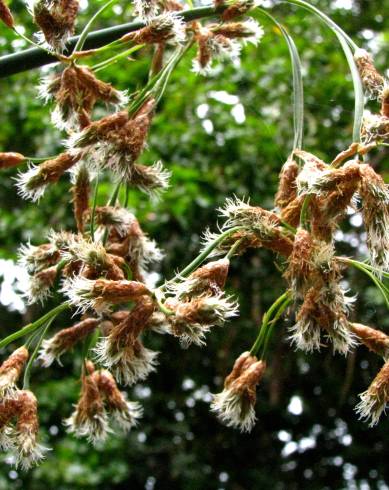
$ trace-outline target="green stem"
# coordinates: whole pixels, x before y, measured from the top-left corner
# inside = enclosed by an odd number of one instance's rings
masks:
[[[354,267],[367,275],[372,281],[380,291],[384,298],[387,307],[389,308],[389,290],[377,276],[369,270],[369,267],[361,263],[361,262],[350,259],[344,258],[337,259]]]
[[[290,293],[288,290],[284,294],[277,298],[277,299],[267,311],[263,316],[261,326],[257,337],[250,351],[250,355],[256,355],[266,338],[266,329],[274,313],[284,304],[287,299],[289,299]]]
[[[142,45],[137,45],[132,47],[105,60],[97,64],[92,66],[92,71],[97,72],[107,67],[121,59],[125,57],[127,57],[131,54],[139,50],[145,46],[144,44],[140,44]]]
[[[277,311],[272,320],[269,322],[270,328],[268,328],[265,336],[262,350],[261,355],[261,359],[264,359],[266,355],[267,349],[274,330],[274,327],[279,318],[281,317],[285,310],[289,305],[292,301],[292,299],[289,295],[280,306]]]
[[[130,186],[127,184],[126,183],[125,196],[123,206],[125,208],[129,207],[128,206],[129,198]]]
[[[61,304],[54,308],[44,315],[39,319],[34,322],[29,324],[0,341],[0,349],[6,346],[10,343],[22,337],[30,334],[34,332],[46,322],[52,318],[57,316],[61,312],[70,307],[70,303],[67,301]]]
[[[98,17],[102,13],[110,6],[118,0],[110,0],[102,6],[91,18],[86,25],[83,30],[79,37],[75,46],[73,52],[81,51],[85,43],[87,37],[91,29],[93,23]]]
[[[200,266],[213,250],[232,234],[242,230],[245,227],[240,226],[236,226],[226,231],[221,234],[199,255],[187,266],[178,274],[171,280],[173,281],[179,277],[185,277],[187,276]]]
[[[300,224],[302,228],[307,229],[309,228],[308,214],[309,210],[309,206],[312,198],[312,194],[308,194],[305,198],[303,202],[302,207],[300,213]]]
[[[352,39],[329,17],[320,10],[309,3],[303,0],[281,0],[281,2],[284,2],[297,5],[315,14],[336,32],[340,34],[348,43],[355,51],[358,47]]]
[[[171,310],[164,306],[164,305],[159,297],[159,291],[158,289],[153,292],[153,297],[159,308],[166,316],[172,316],[176,313],[175,312]]]
[[[55,318],[54,316],[49,319],[40,334],[34,350],[27,364],[24,372],[23,383],[23,389],[25,390],[29,389],[30,381],[30,375],[33,363],[38,353],[40,347],[47,331]]]
[[[243,238],[237,240],[232,246],[226,255],[226,259],[230,260],[236,251],[239,247],[243,240]]]

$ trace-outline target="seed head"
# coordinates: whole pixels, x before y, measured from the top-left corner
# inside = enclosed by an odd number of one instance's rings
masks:
[[[89,309],[95,309],[97,312],[108,311],[111,305],[135,300],[144,295],[149,293],[148,287],[141,283],[136,281],[116,280],[118,281],[102,279],[91,280],[81,276],[67,279],[63,282],[62,292],[67,295],[71,303],[77,307],[79,311],[85,312]]]
[[[135,32],[124,35],[120,40],[123,42],[127,42],[131,41],[135,44],[149,44],[160,43],[169,41],[175,43],[181,43],[185,41],[186,36],[185,29],[185,25],[181,16],[180,16],[175,12],[166,12],[161,15],[152,19],[147,22],[147,26]]]
[[[381,415],[385,410],[386,405],[389,400],[389,362],[386,362],[381,369],[367,390],[359,395],[361,401],[356,405],[355,409],[360,418],[369,421],[370,418],[369,426],[372,427],[377,424]]]
[[[59,363],[61,355],[68,351],[77,343],[82,340],[96,329],[100,322],[97,318],[87,318],[69,328],[61,330],[51,338],[43,341],[38,358],[43,367],[49,367],[56,359]]]
[[[37,399],[31,391],[24,390],[18,392],[18,404],[19,408],[15,434],[15,451],[17,454],[16,467],[20,466],[24,471],[37,464],[44,458],[48,448],[44,447],[38,443],[38,435],[39,425],[37,409]]]
[[[97,382],[93,374],[85,374],[82,378],[82,386],[79,400],[72,415],[63,422],[68,428],[68,432],[72,433],[77,437],[86,437],[91,444],[96,445],[97,443],[105,441],[110,431],[108,424],[108,418],[99,389]]]
[[[74,32],[76,17],[78,12],[79,4],[78,0],[56,0],[52,1],[46,0],[29,0],[30,6],[29,8],[34,18],[34,22],[39,26],[42,32],[38,34],[38,40],[42,43],[47,44],[47,47],[56,51],[62,51],[68,39]]]
[[[257,359],[248,353],[244,353],[239,357],[235,363],[232,373],[226,378],[223,391],[214,396],[211,406],[211,410],[216,413],[221,422],[229,427],[238,428],[243,432],[250,432],[255,424],[256,419],[255,415],[256,387],[262,378],[266,367],[265,361]]]
[[[103,395],[106,408],[109,414],[121,429],[127,432],[138,424],[138,420],[142,417],[143,411],[140,403],[127,401],[117,386],[114,378],[108,370],[102,370],[95,374],[100,392]]]
[[[0,0],[0,20],[8,27],[12,29],[14,26],[14,20],[11,12],[7,5],[5,4],[4,0]]]
[[[31,165],[26,173],[19,173],[16,179],[17,181],[18,193],[25,199],[29,199],[36,202],[42,196],[49,185],[58,181],[60,177],[76,163],[80,158],[80,156],[73,156],[68,153],[63,153],[54,159],[45,161],[38,166]]]
[[[16,383],[18,380],[26,362],[27,362],[29,355],[28,350],[23,346],[16,350],[1,364],[0,369],[0,397],[9,396],[15,391],[16,387]]]
[[[366,50],[362,49],[355,50],[354,58],[356,63],[364,86],[367,91],[371,97],[375,98],[379,98],[383,88],[385,81],[384,77],[378,72],[374,65],[373,58]]]
[[[25,161],[26,159],[23,154],[12,152],[0,152],[0,169],[11,168],[16,166]],[[0,4],[1,4],[1,0],[0,0]]]
[[[371,351],[381,356],[386,360],[388,359],[389,355],[389,336],[383,332],[379,330],[357,323],[351,323],[350,328],[355,334],[362,343]]]

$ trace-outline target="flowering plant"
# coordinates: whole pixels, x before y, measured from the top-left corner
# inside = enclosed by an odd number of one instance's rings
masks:
[[[42,245],[22,245],[19,260],[31,277],[26,299],[31,303],[46,300],[55,288],[63,294],[64,301],[42,317],[0,341],[1,347],[26,336],[25,344],[10,355],[0,367],[1,446],[16,453],[16,462],[26,469],[43,457],[45,450],[38,442],[37,400],[29,388],[29,379],[34,360],[46,368],[84,339],[80,397],[73,413],[64,421],[70,432],[93,443],[102,442],[115,427],[126,431],[137,425],[143,412],[138,402],[128,401],[116,385],[131,386],[156,371],[158,354],[144,345],[142,334],[147,331],[177,336],[182,346],[203,345],[212,328],[224,325],[238,314],[238,301],[224,292],[230,261],[250,248],[268,248],[278,256],[287,287],[265,314],[253,346],[237,359],[221,393],[214,395],[211,408],[224,424],[249,432],[255,423],[256,387],[265,373],[269,344],[276,321],[286,312],[295,313],[295,322],[289,333],[292,346],[310,352],[320,349],[325,341],[335,353],[347,354],[360,342],[387,360],[389,336],[375,329],[353,322],[350,318],[354,300],[341,283],[345,267],[357,267],[371,278],[389,302],[385,280],[389,272],[389,193],[387,185],[368,163],[368,153],[387,143],[389,136],[389,92],[386,80],[376,69],[369,53],[359,48],[332,20],[303,0],[289,1],[313,12],[335,32],[352,70],[356,104],[353,143],[328,163],[302,148],[303,124],[303,95],[301,66],[296,46],[285,28],[262,6],[248,0],[229,3],[217,2],[211,8],[195,10],[170,0],[163,2],[136,2],[133,10],[139,21],[120,37],[104,46],[83,50],[93,20],[115,0],[106,3],[86,25],[70,53],[67,43],[74,30],[78,1],[48,3],[40,0],[29,7],[39,30],[38,45],[61,63],[62,71],[41,81],[39,97],[53,104],[52,123],[67,134],[62,154],[41,160],[14,153],[0,153],[0,168],[29,164],[28,170],[20,172],[16,184],[22,197],[35,201],[67,171],[72,183],[71,191],[77,232],[53,230]],[[139,157],[146,149],[153,118],[175,67],[195,44],[197,50],[192,69],[200,75],[208,74],[219,59],[238,59],[242,43],[258,43],[265,32],[256,20],[245,17],[254,9],[272,21],[285,37],[292,58],[294,90],[294,146],[281,171],[274,209],[267,210],[231,196],[219,211],[223,223],[217,233],[205,231],[203,250],[186,268],[157,287],[150,281],[150,268],[164,257],[156,243],[145,234],[135,215],[128,210],[128,189],[138,188],[151,198],[158,198],[168,187],[170,173],[160,161],[148,166],[139,163]],[[125,57],[149,44],[155,49],[146,87],[131,95],[99,79],[97,74],[120,57]],[[366,264],[336,254],[333,237],[349,206],[360,206],[365,223],[370,260]],[[374,426],[388,402],[388,367],[385,363],[370,387],[362,396],[356,411]],[[50,336],[49,329],[59,312],[71,307],[80,318],[75,324]],[[104,206],[96,206],[100,174],[108,172],[115,184],[110,201]],[[365,94],[379,102],[381,112],[374,114],[362,112]],[[0,19],[10,28],[16,30],[10,9],[0,0]],[[95,105],[103,103],[115,111],[97,120]],[[109,56],[91,67],[83,64],[83,60]],[[213,16],[218,22],[200,23],[202,18]],[[124,200],[119,199],[121,187],[126,189]],[[23,388],[17,383],[24,369]],[[92,182],[95,192],[90,199]]]

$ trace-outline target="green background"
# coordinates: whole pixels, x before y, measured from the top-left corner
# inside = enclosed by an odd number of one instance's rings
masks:
[[[159,370],[129,392],[130,399],[140,399],[146,412],[140,426],[128,436],[113,436],[97,450],[65,433],[61,420],[69,415],[79,393],[80,349],[63,357],[63,367],[35,368],[32,377],[32,388],[39,398],[42,440],[53,448],[43,465],[26,474],[14,470],[5,454],[0,457],[0,489],[181,489],[185,490],[318,489],[389,489],[387,434],[389,423],[384,416],[378,428],[370,429],[353,413],[358,394],[367,387],[382,361],[361,347],[347,359],[325,350],[312,356],[293,351],[285,338],[289,320],[281,322],[273,339],[266,376],[258,391],[256,428],[247,436],[221,426],[209,412],[208,393],[218,391],[235,358],[252,344],[261,314],[286,287],[270,253],[257,249],[233,261],[227,289],[239,298],[242,315],[221,329],[214,329],[205,347],[182,350],[174,338],[152,334],[145,337],[146,346],[161,351]],[[228,196],[250,197],[252,203],[271,209],[279,171],[290,150],[292,139],[291,69],[288,52],[281,34],[265,19],[261,19],[267,33],[259,47],[249,46],[243,50],[241,65],[222,64],[208,79],[191,73],[192,51],[174,73],[152,127],[148,149],[141,158],[145,164],[160,158],[173,174],[170,188],[159,203],[151,203],[143,193],[131,192],[130,205],[145,229],[167,253],[158,271],[167,278],[197,255],[201,233],[209,226],[216,232],[217,209]],[[305,148],[328,161],[351,142],[353,107],[352,85],[344,57],[334,35],[309,13],[285,3],[267,2],[276,18],[283,22],[295,39],[303,61],[305,88]],[[0,80],[0,151],[19,151],[25,154],[41,156],[59,153],[63,136],[50,126],[49,111],[36,96],[36,88],[45,68]],[[67,176],[49,190],[38,204],[22,201],[16,194],[13,179],[16,170],[3,171],[0,180],[1,218],[0,230],[1,258],[15,260],[19,242],[42,243],[49,229],[74,229]],[[352,10],[340,7],[341,2],[314,0],[314,4],[333,17],[360,46],[374,50],[378,67],[383,71],[389,42],[389,0],[361,0],[352,2]],[[356,271],[345,273],[352,292],[358,295],[354,318],[360,322],[388,330],[389,320],[382,300],[372,285]],[[146,80],[151,52],[145,49],[134,56],[134,61],[123,61],[99,73],[101,77],[121,89],[135,90]],[[363,257],[363,230],[357,219],[346,220],[336,243],[340,253]],[[39,307],[29,308],[24,315],[1,305],[0,328],[4,336],[39,315]],[[114,11],[107,12],[96,24],[96,28],[129,21],[131,5],[119,1]],[[1,55],[25,47],[1,26],[0,41]],[[22,2],[14,1],[11,6],[17,20],[30,34],[33,27]],[[388,179],[389,168],[387,151],[373,154],[370,163]],[[92,0],[79,18],[79,28],[100,3]],[[104,203],[112,188],[107,177],[98,198]],[[64,314],[55,323],[54,329],[71,325],[71,319]],[[243,111],[245,115],[244,123],[235,116]]]

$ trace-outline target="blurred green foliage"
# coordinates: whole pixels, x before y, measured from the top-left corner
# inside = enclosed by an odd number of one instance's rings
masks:
[[[80,352],[65,356],[63,368],[35,369],[31,385],[39,399],[42,437],[53,449],[44,464],[27,474],[14,471],[5,456],[1,457],[0,490],[23,488],[27,490],[116,489],[250,490],[255,489],[386,489],[389,484],[387,436],[388,421],[384,419],[376,429],[368,429],[353,412],[357,394],[364,390],[380,366],[381,361],[361,348],[346,360],[327,351],[310,356],[292,351],[286,339],[287,320],[279,325],[274,336],[266,379],[258,391],[258,424],[249,436],[222,427],[209,412],[206,393],[218,391],[236,356],[252,344],[261,314],[282,291],[284,285],[271,253],[256,250],[234,261],[227,289],[237,295],[241,304],[241,317],[210,335],[207,347],[182,350],[174,339],[149,334],[144,344],[161,352],[159,369],[146,382],[129,391],[130,398],[140,399],[146,412],[140,426],[127,437],[114,436],[103,446],[96,449],[66,434],[61,422],[71,411],[79,392]],[[167,252],[159,273],[168,278],[197,254],[201,234],[207,226],[216,231],[217,209],[229,195],[250,196],[251,202],[271,209],[279,171],[292,145],[291,71],[288,52],[280,33],[260,15],[267,35],[258,47],[245,47],[240,65],[223,64],[209,79],[192,74],[190,54],[173,75],[152,128],[149,147],[141,159],[148,164],[160,158],[173,173],[170,188],[159,203],[150,202],[143,193],[131,192],[130,203],[145,229]],[[271,10],[293,35],[303,60],[305,87],[305,148],[328,161],[351,142],[353,94],[345,60],[334,36],[313,16],[284,2],[266,2],[277,5]],[[50,126],[49,111],[36,96],[36,86],[47,68],[0,80],[0,151],[18,151],[35,157],[58,153],[63,136]],[[38,205],[23,201],[16,194],[12,170],[3,172],[0,182],[1,213],[0,232],[1,258],[15,259],[19,242],[41,243],[49,229],[74,229],[67,177],[48,190]],[[356,0],[349,2],[314,0],[314,4],[333,17],[358,44],[376,52],[377,66],[383,70],[389,42],[388,0]],[[389,329],[389,320],[379,294],[357,271],[345,273],[352,291],[359,294],[355,316],[359,321]],[[133,61],[122,61],[99,74],[120,89],[136,90],[146,80],[151,52],[144,50],[135,54]],[[347,222],[338,238],[338,249],[345,255],[363,255],[363,228]],[[1,306],[1,327],[4,336],[39,314],[37,306],[22,315]],[[96,23],[96,28],[126,22],[132,6],[118,2],[114,12],[108,12]],[[3,29],[0,35],[2,54],[23,48],[25,44]],[[11,5],[17,19],[30,34],[33,28],[22,2],[14,0]],[[382,151],[372,156],[372,164],[388,178],[388,154]],[[99,2],[93,0],[84,8],[78,25],[82,26]],[[107,178],[98,197],[103,204],[112,188]],[[72,320],[64,315],[55,322],[55,329],[70,325]],[[352,3],[352,10],[340,7]]]

